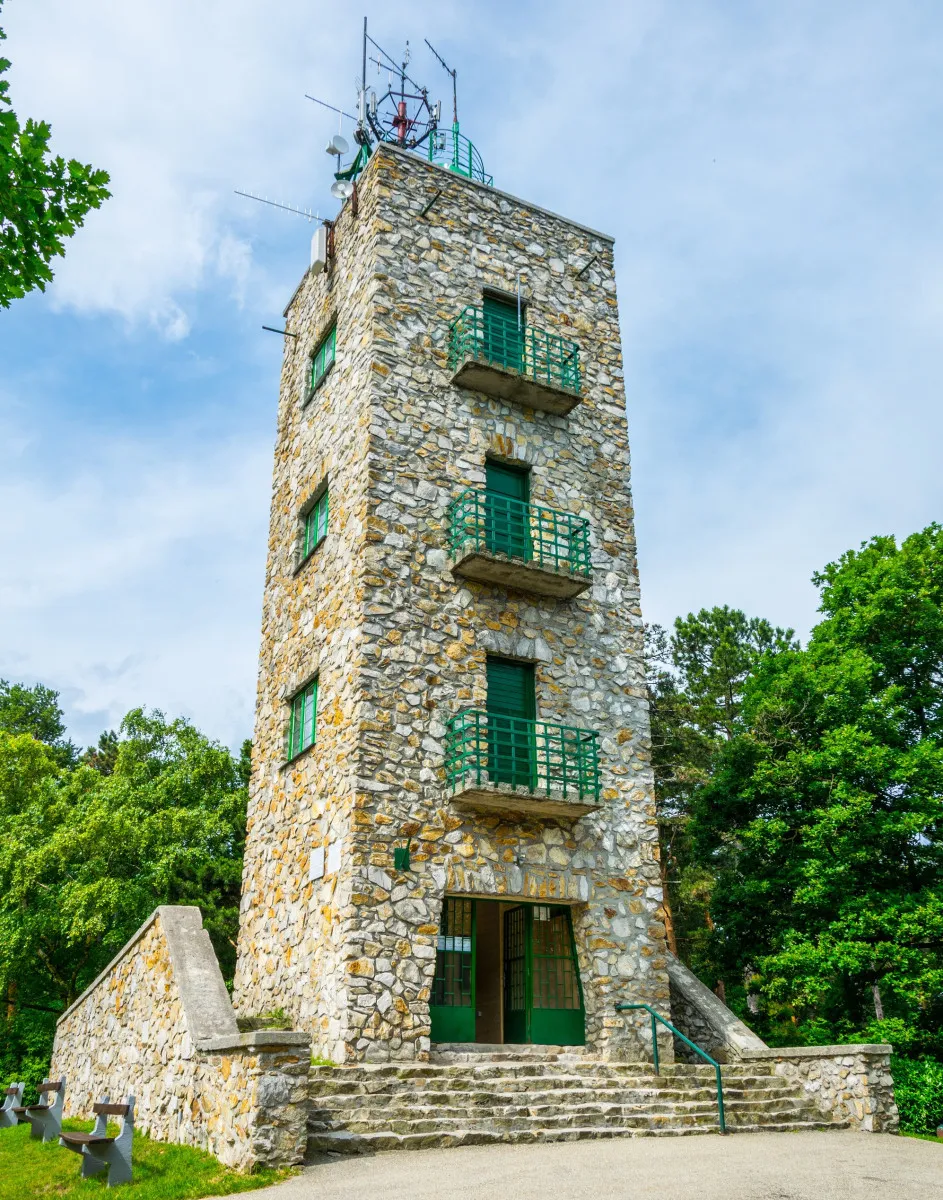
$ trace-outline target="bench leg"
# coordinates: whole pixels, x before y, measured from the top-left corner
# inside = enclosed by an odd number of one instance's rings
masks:
[[[108,1166],[107,1162],[92,1153],[87,1146],[81,1147],[82,1158],[81,1177],[88,1178],[98,1174],[105,1170]]]

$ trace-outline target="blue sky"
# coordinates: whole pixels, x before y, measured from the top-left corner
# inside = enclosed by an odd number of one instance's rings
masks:
[[[680,1],[423,5],[407,0],[395,8],[366,5],[373,35],[393,53],[410,37],[414,72],[447,101],[448,80],[421,45],[425,36],[459,69],[460,115],[500,188],[615,234],[645,616],[662,623],[700,606],[726,602],[806,632],[816,616],[811,572],[874,533],[906,534],[941,516],[943,337],[943,10],[938,3]],[[238,186],[332,213],[330,159],[322,152],[334,119],[303,98],[306,91],[352,109],[362,11],[313,0],[284,0],[276,6],[237,0],[7,0],[3,14],[16,110],[51,121],[57,149],[112,171],[114,196],[71,243],[52,287],[0,314],[0,675],[58,687],[74,738],[87,743],[139,703],[186,715],[232,746],[251,732],[281,339],[268,334],[304,270],[312,226],[232,194]]]

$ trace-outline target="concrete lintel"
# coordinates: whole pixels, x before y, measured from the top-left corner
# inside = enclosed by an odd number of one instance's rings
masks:
[[[305,1032],[260,1030],[247,1033],[206,1038],[197,1041],[196,1048],[203,1053],[269,1051],[282,1048],[298,1051],[311,1046],[311,1035]]]
[[[562,570],[553,570],[538,563],[512,559],[507,556],[482,550],[474,550],[453,561],[450,567],[453,574],[489,584],[561,599],[571,599],[585,591],[591,586],[592,580],[582,575]]]
[[[811,1046],[767,1047],[743,1053],[742,1058],[748,1060],[800,1059],[807,1058],[838,1058],[856,1055],[887,1056],[893,1052],[892,1044],[836,1044],[838,1045]]]

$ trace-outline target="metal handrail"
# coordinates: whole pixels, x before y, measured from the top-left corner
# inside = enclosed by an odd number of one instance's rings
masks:
[[[509,783],[513,786],[526,788],[530,794],[558,794],[599,801],[601,790],[597,731],[470,709],[453,714],[446,721],[445,763],[448,781],[453,790],[471,777],[475,785]]]
[[[564,571],[590,578],[592,572],[589,536],[589,523],[587,519],[485,490],[470,488],[460,494],[449,506],[449,547],[453,556],[466,553],[469,548],[504,555],[556,571]]]
[[[632,1010],[644,1010],[650,1014],[651,1023],[654,1069],[656,1075],[660,1073],[656,1021],[665,1026],[674,1036],[679,1038],[709,1064],[714,1067],[720,1134],[726,1134],[725,1114],[720,1064],[649,1005],[640,1003],[630,1004],[619,1003],[614,1007],[617,1012]]]
[[[469,305],[458,316],[449,326],[449,366],[454,371],[468,358],[478,359],[521,374],[539,383],[545,383],[576,395],[582,390],[578,343],[517,322],[514,318],[484,310],[483,306]]]

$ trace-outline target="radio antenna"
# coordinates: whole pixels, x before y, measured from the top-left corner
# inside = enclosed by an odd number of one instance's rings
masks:
[[[450,68],[442,57],[435,49],[427,39],[424,39],[425,43],[440,63],[447,73],[451,76],[453,85],[453,123],[458,124],[457,105],[457,70]]]
[[[272,206],[288,211],[301,216],[310,221],[315,221],[320,220],[319,213],[313,212],[309,209],[304,209],[260,196],[250,192],[234,189],[235,194]]]

